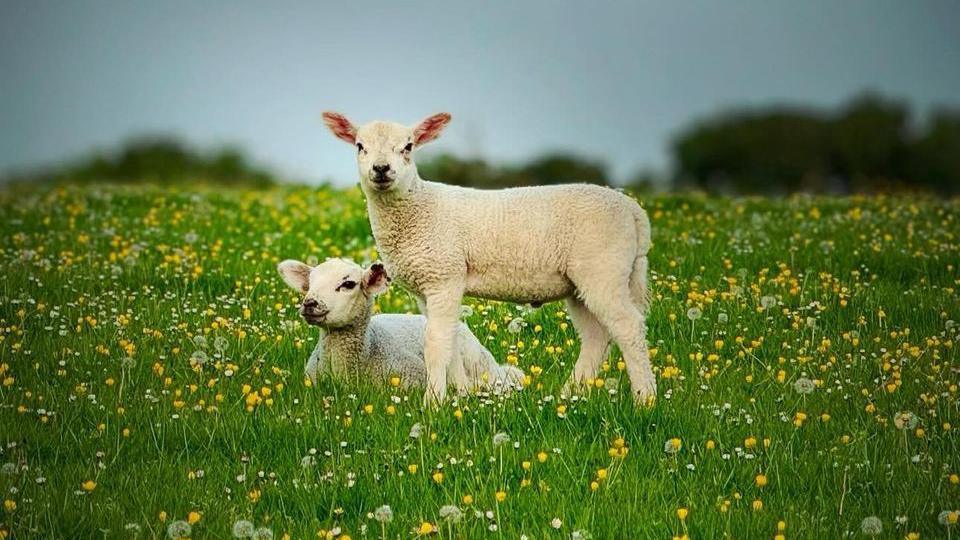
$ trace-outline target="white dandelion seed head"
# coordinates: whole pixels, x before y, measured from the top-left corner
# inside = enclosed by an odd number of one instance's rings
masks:
[[[563,523],[561,519],[557,517],[556,517],[551,520],[550,525],[555,529],[559,529],[561,528]]]
[[[698,307],[692,307],[687,310],[686,316],[690,321],[695,321],[702,317],[702,310]]]
[[[909,411],[902,411],[895,414],[893,420],[896,427],[902,430],[911,430],[916,427],[919,421],[916,415]]]
[[[881,534],[883,529],[882,522],[880,518],[876,516],[868,516],[861,521],[861,531],[868,536],[877,536]]]
[[[214,340],[214,347],[218,352],[222,352],[226,350],[229,344],[229,342],[225,337],[221,336],[217,336]]]
[[[942,510],[938,515],[937,519],[940,524],[944,526],[949,527],[954,524],[957,520],[956,511],[946,510]],[[953,520],[951,520],[951,516],[953,516]]]
[[[767,295],[760,298],[760,302],[762,307],[767,310],[771,309],[777,305],[777,299],[772,296]]]
[[[495,447],[501,446],[510,442],[510,437],[508,433],[502,432],[498,432],[493,436],[492,440]]]
[[[167,536],[173,540],[177,540],[190,537],[192,533],[192,526],[187,521],[181,520],[172,521],[167,528]]]
[[[192,244],[197,242],[199,238],[196,232],[190,231],[184,235],[184,241],[189,244]]]
[[[804,377],[799,377],[794,383],[794,389],[797,393],[804,394],[808,394],[812,393],[815,389],[815,383],[811,379]]]
[[[206,348],[208,344],[206,336],[197,334],[199,335],[194,336],[193,340],[192,340],[195,346],[201,348]]]
[[[440,518],[453,523],[459,522],[463,517],[463,513],[461,509],[457,506],[453,505],[444,505],[439,510],[439,514]]]
[[[582,529],[574,530],[571,536],[571,540],[588,540],[592,537],[589,532]]]
[[[200,365],[205,365],[209,358],[206,352],[201,350],[197,350],[192,353],[190,359],[191,363],[194,363]]]
[[[10,462],[8,462],[3,464],[0,468],[0,472],[4,475],[9,476],[15,475],[17,472],[17,464]]]
[[[460,314],[461,318],[467,318],[471,317],[474,313],[474,311],[472,307],[468,305],[462,305],[461,308]]]
[[[678,452],[680,448],[675,443],[674,439],[668,439],[664,444],[664,452],[668,454],[674,454]]]
[[[381,523],[390,523],[393,519],[393,511],[389,505],[383,505],[375,509],[373,514],[375,520]]]
[[[508,324],[507,329],[509,333],[515,334],[519,334],[522,330],[524,322],[522,318],[513,318]]]
[[[260,527],[255,530],[251,536],[252,540],[273,540],[274,536],[273,532],[270,528],[266,527]]]
[[[232,527],[232,533],[235,538],[248,538],[252,536],[255,530],[255,527],[253,523],[247,520],[237,520]]]
[[[421,437],[423,428],[421,424],[418,422],[411,427],[409,434],[409,438],[417,439]]]
[[[724,324],[728,322],[729,318],[728,314],[724,312],[722,312],[717,315],[717,322],[721,324]]]

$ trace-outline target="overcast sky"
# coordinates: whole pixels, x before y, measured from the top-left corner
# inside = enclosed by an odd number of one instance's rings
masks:
[[[327,133],[319,117],[324,109],[340,110],[359,123],[382,118],[411,123],[435,111],[451,111],[454,121],[434,149],[515,162],[551,150],[573,151],[605,160],[620,180],[644,166],[665,167],[669,137],[694,118],[734,105],[760,105],[783,102],[831,106],[867,88],[906,99],[922,110],[938,104],[960,105],[960,1],[926,2],[914,0],[634,2],[489,1],[473,2],[288,2],[3,0],[0,4],[0,173],[114,147],[125,137],[145,133],[172,133],[205,148],[228,142],[246,148],[255,160],[299,181],[353,183],[357,177],[351,149]]]

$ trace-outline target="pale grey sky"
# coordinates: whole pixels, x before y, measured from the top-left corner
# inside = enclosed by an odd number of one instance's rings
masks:
[[[203,147],[232,142],[245,148],[257,161],[297,180],[355,182],[353,152],[326,132],[319,117],[322,110],[337,109],[358,122],[380,118],[411,122],[439,110],[451,111],[455,120],[435,148],[502,161],[522,160],[550,150],[570,150],[605,160],[620,180],[643,166],[665,167],[669,137],[692,119],[732,106],[786,102],[828,106],[838,104],[865,88],[906,99],[923,111],[934,104],[960,104],[960,3],[890,0],[611,2],[511,1],[455,2],[443,1],[293,2],[3,0],[0,4],[0,172],[80,155],[94,148],[110,149],[126,136],[156,132],[177,134]]]

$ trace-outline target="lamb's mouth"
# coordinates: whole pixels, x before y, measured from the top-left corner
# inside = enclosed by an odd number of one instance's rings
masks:
[[[382,191],[386,190],[393,186],[395,180],[389,176],[383,175],[375,175],[370,178],[370,183],[373,188],[377,190]]]
[[[317,326],[322,325],[328,312],[301,312],[301,316],[306,323]]]

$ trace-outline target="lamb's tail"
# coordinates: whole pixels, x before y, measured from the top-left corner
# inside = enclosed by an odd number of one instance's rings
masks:
[[[637,236],[637,255],[634,261],[630,281],[631,295],[636,305],[645,313],[651,302],[651,293],[647,282],[648,262],[647,255],[652,247],[651,226],[649,218],[645,210],[637,204],[634,207],[634,220]]]

